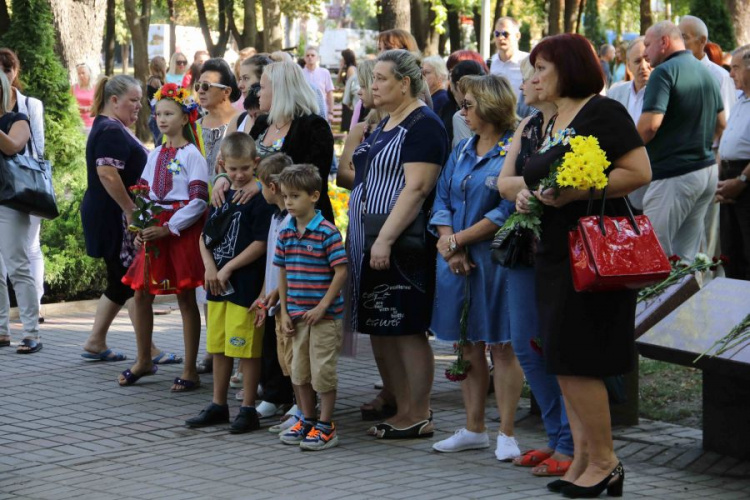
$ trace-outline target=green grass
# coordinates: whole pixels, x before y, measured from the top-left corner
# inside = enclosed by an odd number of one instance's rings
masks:
[[[700,370],[680,366],[668,363],[640,358],[640,417],[667,422],[696,428],[700,428],[702,424],[702,376]]]

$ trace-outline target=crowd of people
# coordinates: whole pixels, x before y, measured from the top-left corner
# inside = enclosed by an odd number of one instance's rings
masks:
[[[421,60],[413,36],[400,29],[379,34],[377,57],[357,63],[352,51],[343,51],[338,83],[344,94],[346,139],[335,182],[350,191],[348,228],[344,239],[336,226],[327,187],[334,164],[333,83],[330,72],[319,67],[318,49],[309,46],[301,62],[284,53],[263,54],[247,49],[236,66],[197,52],[190,70],[184,53],[152,60],[148,83],[124,75],[101,78],[94,87],[88,66],[78,66],[78,83],[72,90],[89,119],[86,155],[88,186],[81,210],[87,254],[105,261],[107,280],[82,357],[93,360],[122,362],[127,356],[108,347],[106,335],[116,314],[126,305],[135,331],[138,358],[117,380],[124,387],[156,374],[160,363],[185,363],[170,387],[175,393],[196,390],[202,373],[214,373],[212,401],[185,425],[195,427],[229,423],[228,386],[240,387],[241,406],[229,428],[233,434],[258,430],[262,420],[292,407],[271,429],[283,443],[314,451],[337,446],[335,415],[338,355],[356,334],[369,334],[383,389],[361,408],[363,420],[377,422],[363,431],[377,439],[408,439],[434,436],[430,399],[435,360],[427,334],[456,346],[470,367],[461,385],[467,425],[432,446],[437,453],[490,448],[485,412],[489,384],[493,383],[500,420],[494,453],[496,458],[556,479],[546,487],[569,498],[622,495],[625,472],[613,449],[606,378],[622,376],[635,367],[634,325],[637,291],[578,292],[573,288],[567,231],[591,211],[626,216],[630,205],[647,215],[665,252],[690,262],[700,252],[728,254],[727,277],[750,280],[750,103],[750,45],[732,51],[729,73],[707,56],[709,34],[703,20],[686,15],[679,26],[664,20],[618,51],[610,45],[597,49],[581,35],[563,34],[542,39],[530,53],[519,51],[519,24],[509,16],[498,19],[492,32],[497,53],[488,61],[469,49]],[[41,349],[38,327],[43,268],[37,269],[38,221],[0,205],[0,226],[26,237],[1,240],[2,260],[18,297],[25,334],[19,353]],[[34,154],[29,138],[44,150],[40,102],[20,94],[20,65],[13,52],[0,48],[0,149],[5,154]],[[603,193],[538,187],[578,137],[595,137],[609,162],[606,208]],[[525,264],[507,268],[491,260],[493,237],[514,212],[529,213],[533,201],[542,203],[540,237],[527,247]],[[183,322],[185,358],[161,350],[152,343],[154,296],[175,293]],[[547,446],[522,453],[512,425],[525,378],[539,404],[548,439]],[[149,152],[129,130],[142,111],[144,89],[152,107],[151,128],[156,147]],[[206,358],[198,360],[202,305],[206,320]],[[8,333],[7,292],[2,279],[0,324]]]

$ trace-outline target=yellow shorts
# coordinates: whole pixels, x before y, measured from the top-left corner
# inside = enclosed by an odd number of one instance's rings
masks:
[[[208,301],[207,335],[206,349],[209,354],[223,354],[228,357],[239,358],[261,358],[262,352],[264,326],[254,327],[255,312],[248,312],[248,308],[242,307],[227,301],[220,302],[216,301]]]
[[[323,319],[311,327],[307,325],[301,319],[295,322],[296,333],[293,339],[293,354],[291,368],[291,375],[292,383],[296,385],[312,384],[313,389],[317,392],[322,393],[333,391],[337,389],[337,363],[342,343],[342,320],[329,320]]]
[[[291,370],[293,355],[293,337],[288,337],[282,332],[281,325],[280,316],[276,315],[276,327],[277,355],[282,374],[286,377],[291,377]]]

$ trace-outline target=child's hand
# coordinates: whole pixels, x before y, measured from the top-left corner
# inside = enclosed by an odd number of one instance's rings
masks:
[[[282,332],[288,337],[292,337],[296,334],[296,330],[291,317],[287,314],[283,314],[280,319],[282,326]]]
[[[143,244],[143,240],[141,237],[140,233],[138,233],[135,237],[134,241],[134,245],[136,250],[140,250],[140,249]]]
[[[305,313],[302,318],[306,325],[313,326],[321,320],[325,314],[327,308],[322,306],[321,304],[317,304],[319,305],[310,310]]]
[[[171,234],[167,226],[153,226],[140,231],[139,235],[145,243],[146,242],[153,241],[158,239],[163,238]]]
[[[256,328],[262,326],[267,316],[267,308],[265,302],[265,297],[262,295],[250,306],[249,313],[255,312],[255,320],[254,325]]]
[[[211,268],[206,267],[205,273],[204,284],[204,288],[209,291],[213,295],[220,295],[221,291],[220,287],[220,283],[217,277],[217,271],[215,267]]]
[[[278,287],[266,296],[264,302],[267,307],[271,307],[279,303],[279,294]]]
[[[219,282],[222,294],[226,291],[227,284],[233,272],[225,266],[225,267],[218,271],[217,275],[217,279]]]

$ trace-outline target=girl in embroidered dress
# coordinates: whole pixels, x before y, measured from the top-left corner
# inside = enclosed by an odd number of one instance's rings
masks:
[[[122,282],[135,290],[135,318],[134,323],[138,352],[137,362],[119,376],[119,385],[133,385],[141,376],[156,374],[157,367],[151,362],[150,349],[153,327],[153,301],[156,294],[176,294],[182,317],[185,348],[185,360],[182,376],[175,378],[171,391],[178,392],[193,390],[199,386],[199,378],[195,368],[200,336],[200,317],[194,290],[203,285],[204,269],[199,249],[199,240],[207,208],[208,190],[208,168],[200,147],[200,135],[195,132],[194,124],[197,117],[197,106],[186,89],[182,89],[173,84],[165,84],[154,96],[156,101],[155,114],[157,124],[166,141],[151,152],[139,183],[147,187],[149,199],[163,210],[153,215],[159,223],[139,231],[135,241],[139,251]]]

